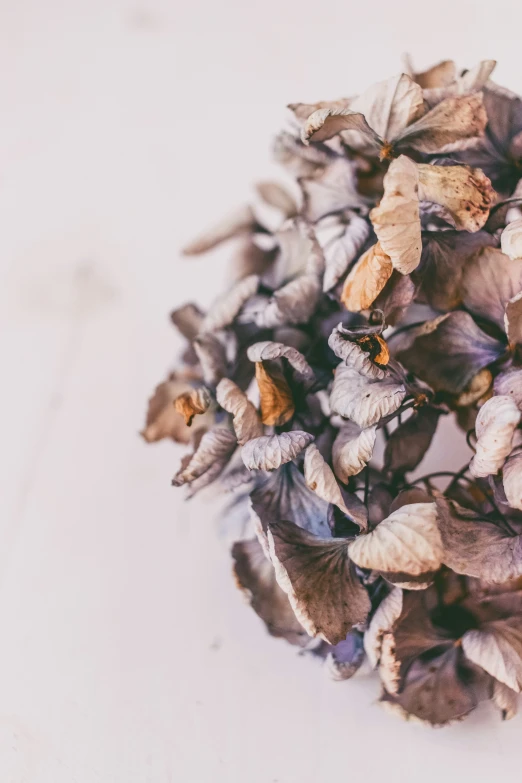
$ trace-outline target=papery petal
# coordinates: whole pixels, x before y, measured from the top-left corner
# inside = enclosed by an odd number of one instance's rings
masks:
[[[325,167],[317,170],[315,176],[302,178],[299,181],[303,194],[303,214],[306,219],[314,223],[327,215],[358,207],[365,201],[357,191],[356,172],[354,163],[346,158],[340,157]]]
[[[368,309],[379,295],[392,275],[393,267],[390,257],[383,250],[378,242],[364,253],[358,261],[352,268],[345,282],[341,296],[341,300],[348,311],[355,312]]]
[[[495,379],[494,384],[495,395],[510,396],[521,411],[522,409],[522,368],[512,367],[500,373]]]
[[[336,681],[342,681],[351,678],[359,669],[364,660],[365,654],[362,634],[356,631],[352,631],[347,634],[347,638],[334,646],[330,647],[325,661],[325,665],[331,678]]]
[[[355,422],[347,421],[339,430],[332,447],[332,457],[335,474],[341,482],[346,484],[351,476],[359,474],[371,459],[376,439],[377,429],[375,425],[362,430]]]
[[[402,274],[409,274],[417,267],[420,261],[422,248],[418,190],[419,180],[418,168],[415,163],[402,154],[400,157],[392,161],[384,178],[384,194],[379,205],[371,211],[370,216],[380,245],[385,253],[390,257],[393,267]]]
[[[522,343],[522,291],[521,291],[507,302],[504,318],[504,325],[508,339],[510,344],[518,344]]]
[[[467,631],[462,638],[462,649],[467,658],[500,682],[519,693],[522,689],[522,616],[518,615],[507,619],[503,619],[488,623],[480,629]]]
[[[251,208],[247,204],[237,209],[217,224],[190,243],[183,250],[184,255],[197,255],[208,251],[224,241],[242,234],[254,231],[256,227],[256,220]]]
[[[208,390],[204,387],[200,387],[183,393],[176,397],[174,404],[175,410],[183,416],[187,426],[191,425],[193,420],[196,415],[205,413],[208,409],[211,403],[211,398]]]
[[[483,405],[478,414],[475,427],[477,437],[476,452],[470,464],[470,471],[473,476],[480,477],[491,475],[497,473],[504,463],[511,451],[514,433],[520,421],[521,413],[512,398],[508,396],[494,396]]]
[[[217,401],[221,407],[233,416],[233,423],[238,443],[243,445],[252,439],[257,438],[263,434],[263,427],[257,411],[254,405],[248,399],[245,393],[232,381],[226,378],[221,380],[216,389],[216,397]]]
[[[255,186],[257,192],[265,202],[280,212],[284,218],[289,218],[294,216],[298,213],[298,208],[295,200],[288,190],[279,183],[272,181],[260,181]]]
[[[511,508],[522,510],[522,454],[519,453],[509,457],[504,465],[502,475],[504,491],[508,502]]]
[[[393,473],[398,472],[402,474],[413,470],[420,464],[430,446],[436,430],[440,413],[437,409],[427,406],[421,408],[409,418],[398,426],[391,434],[386,444],[384,459],[385,469]]]
[[[378,296],[373,302],[372,309],[379,310],[383,313],[385,322],[387,326],[392,326],[401,321],[407,309],[412,302],[416,292],[416,288],[414,283],[409,275],[404,275],[394,270],[391,276]]]
[[[190,389],[190,383],[173,376],[156,387],[152,396],[149,400],[145,426],[140,434],[147,443],[157,442],[165,438],[170,438],[180,443],[189,443],[191,436],[191,431],[185,423],[183,418],[174,406],[175,399],[182,393]],[[204,423],[209,425],[210,420]]]
[[[391,379],[386,379],[379,381],[373,381],[360,375],[356,370],[341,364],[336,371],[331,393],[330,400],[332,410],[342,416],[351,420],[364,429],[376,424],[385,416],[396,411],[400,406],[406,394],[406,390],[403,384]]]
[[[343,511],[347,516],[351,517],[350,512],[345,503],[339,486],[332,470],[319,451],[315,444],[310,444],[305,451],[304,466],[304,474],[307,487],[317,494],[321,498],[327,502],[335,505]]]
[[[180,468],[172,480],[174,487],[192,483],[205,476],[205,483],[200,482],[198,488],[202,488],[219,476],[229,461],[237,445],[236,436],[229,430],[219,426],[215,426],[203,434],[194,453],[183,460]]]
[[[348,632],[352,627],[365,621],[371,607],[367,592],[360,582],[348,556],[346,539],[319,539],[289,522],[282,521],[269,527],[268,533],[271,558],[274,565],[278,582],[288,596],[296,616],[311,636],[319,636],[331,644],[337,644],[345,639]]]
[[[324,246],[324,252],[326,267],[323,283],[323,290],[327,292],[334,288],[342,278],[369,238],[370,232],[370,225],[368,221],[358,215],[353,213],[341,234]]]
[[[192,303],[188,303],[170,312],[170,318],[172,323],[185,338],[192,342],[200,331],[203,321],[204,315],[198,306]]]
[[[421,87],[405,74],[400,74],[389,79],[375,84],[350,103],[350,108],[354,111],[362,113],[370,126],[381,139],[391,141],[398,137],[405,128],[424,114],[424,106]]]
[[[302,129],[301,136],[303,143],[318,142],[327,140],[344,131],[350,131],[355,132],[362,137],[362,143],[371,146],[378,150],[380,146],[381,140],[368,124],[363,114],[355,112],[347,108],[336,108],[328,107],[316,110],[308,117]]]
[[[501,246],[502,252],[512,260],[522,258],[522,217],[508,224],[501,234]]]
[[[502,683],[495,681],[493,687],[492,701],[499,708],[503,720],[509,720],[517,715],[518,709],[518,694]]]
[[[386,369],[389,359],[389,352],[385,341],[377,335],[368,335],[358,338],[354,338],[349,330],[345,330],[340,323],[332,332],[328,340],[328,344],[337,357],[343,360],[347,366],[354,368],[362,375],[371,379],[384,379],[388,374]]]
[[[505,309],[510,299],[522,290],[522,259],[512,261],[498,249],[493,247],[487,247],[469,259],[464,268],[460,289],[463,303],[470,312],[494,322],[503,330]]]
[[[258,363],[258,362],[271,361],[281,358],[286,359],[294,371],[294,379],[297,381],[310,381],[315,379],[315,375],[313,370],[308,363],[302,353],[292,346],[286,345],[280,342],[270,341],[265,341],[252,344],[247,350],[247,354],[250,361]]]
[[[274,435],[258,437],[251,440],[243,446],[242,455],[244,463],[249,470],[275,470],[283,464],[291,461],[313,441],[314,437],[308,433],[297,430]]]
[[[371,666],[374,668],[379,664],[382,644],[384,634],[390,631],[402,613],[403,605],[403,591],[399,588],[395,586],[390,592],[381,602],[377,608],[364,635],[364,647]]]
[[[487,116],[481,92],[468,95],[448,98],[440,102],[425,115],[405,129],[396,143],[396,147],[406,149],[411,148],[426,154],[431,154],[464,149],[483,135],[487,122]]]
[[[257,291],[259,283],[259,277],[255,274],[248,277],[244,278],[237,283],[227,292],[216,300],[203,320],[201,332],[214,332],[220,330],[229,325],[233,322],[245,304]]]
[[[226,376],[228,368],[227,354],[226,335],[217,333],[204,332],[199,334],[193,343],[194,350],[200,363],[204,381],[208,385],[212,387],[216,386],[222,378]]]
[[[483,227],[489,217],[489,211],[494,199],[494,193],[489,178],[479,169],[475,169],[465,166],[441,166],[422,164],[418,164],[419,178],[419,199],[439,204],[450,211],[457,228],[473,232],[477,231]]]

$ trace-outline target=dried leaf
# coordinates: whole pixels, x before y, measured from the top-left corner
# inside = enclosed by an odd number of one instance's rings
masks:
[[[410,274],[420,263],[422,249],[418,191],[419,179],[417,165],[406,156],[402,155],[392,162],[384,178],[384,194],[379,206],[373,209],[370,215],[381,249],[390,257],[393,267],[402,274]]]
[[[320,539],[289,522],[281,521],[269,527],[268,533],[271,557],[274,565],[278,582],[288,596],[297,618],[311,636],[319,636],[331,644],[337,644],[345,639],[352,627],[365,621],[371,607],[367,592],[360,582],[348,556],[346,539]]]
[[[490,208],[494,200],[494,193],[489,178],[479,169],[475,169],[465,166],[441,166],[422,164],[418,164],[419,180],[419,198],[440,205],[449,211],[458,229],[473,232],[480,230],[487,221]]]
[[[204,386],[181,393],[174,401],[174,407],[176,411],[184,417],[185,423],[189,428],[195,416],[206,412],[210,406],[211,398],[208,391]]]
[[[512,260],[522,258],[522,217],[508,224],[501,234],[501,246],[502,252]]]
[[[290,420],[294,414],[295,408],[291,390],[282,372],[276,367],[272,366],[270,372],[264,362],[256,362],[256,379],[260,394],[261,416],[262,421],[265,425],[276,426],[281,426]]]
[[[402,506],[379,524],[372,532],[360,536],[349,544],[349,553],[351,560],[361,567],[376,570],[386,576],[390,574],[398,575],[399,579],[393,583],[407,582],[409,587],[411,581],[408,577],[424,577],[438,570],[442,562],[443,550],[437,523],[437,509],[435,503],[415,503]]]
[[[351,514],[345,503],[340,489],[333,472],[320,453],[315,444],[311,443],[307,448],[305,452],[304,465],[304,474],[307,487],[328,503],[332,503],[342,510],[347,516],[351,517]]]
[[[376,437],[377,427],[373,426],[363,429],[349,420],[339,430],[332,447],[332,457],[335,474],[340,481],[346,484],[351,476],[360,473],[372,457]]]
[[[514,433],[520,421],[521,413],[512,398],[508,396],[494,396],[483,405],[478,414],[475,427],[477,437],[476,452],[470,464],[470,471],[473,476],[478,477],[491,475],[497,473],[504,463],[511,451]]]
[[[301,453],[314,439],[312,435],[302,431],[297,430],[274,435],[258,437],[243,445],[242,456],[244,463],[249,470],[275,470],[285,463],[289,462]]]
[[[217,401],[221,407],[233,416],[233,423],[238,443],[242,446],[249,441],[262,435],[263,433],[263,427],[256,409],[253,404],[249,401],[245,393],[231,380],[224,378],[219,383],[216,390],[216,397]]]
[[[331,392],[330,401],[332,410],[342,416],[351,420],[364,429],[378,423],[385,416],[396,411],[400,406],[407,392],[403,385],[392,379],[386,379],[379,381],[373,381],[360,375],[356,370],[341,364],[337,368]]]
[[[348,311],[355,312],[368,309],[379,295],[392,275],[393,267],[390,257],[383,250],[378,242],[364,253],[351,270],[345,282],[341,296],[341,300]]]

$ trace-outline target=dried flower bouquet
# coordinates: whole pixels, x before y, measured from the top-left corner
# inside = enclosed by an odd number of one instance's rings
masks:
[[[210,484],[234,495],[234,509],[250,521],[232,550],[236,581],[271,634],[324,659],[335,679],[350,678],[366,656],[381,676],[384,702],[403,715],[440,726],[468,715],[482,700],[492,699],[505,718],[515,714],[522,681],[522,240],[522,99],[489,80],[495,63],[488,60],[459,75],[449,60],[423,73],[408,72],[375,85],[357,97],[291,106],[291,125],[275,139],[275,157],[295,177],[294,193],[271,181],[258,184],[255,199],[200,237],[184,251],[193,256],[230,240],[234,259],[234,283],[205,313],[192,303],[173,311],[171,321],[188,342],[182,358],[151,398],[143,437],[150,443],[167,437],[192,446],[172,481],[193,496]],[[458,472],[412,478],[435,435],[441,415],[455,417],[455,438],[466,437],[475,456]],[[371,459],[377,439],[385,439],[383,465]]]

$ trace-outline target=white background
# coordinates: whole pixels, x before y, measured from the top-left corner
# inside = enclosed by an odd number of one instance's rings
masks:
[[[168,443],[146,448],[138,436],[147,397],[180,346],[166,319],[170,309],[190,297],[208,304],[223,283],[227,251],[205,259],[180,260],[179,248],[199,229],[248,196],[251,181],[274,173],[268,164],[271,135],[279,128],[285,103],[346,95],[400,70],[400,54],[409,50],[420,68],[449,55],[468,67],[483,57],[499,59],[496,79],[515,89],[522,88],[520,37],[522,13],[514,2],[376,0],[372,2],[207,0],[0,0],[0,350],[1,382],[0,557],[0,782],[5,783],[306,783],[329,780],[412,781],[519,779],[521,719],[502,725],[488,706],[458,727],[436,731],[401,722],[377,706],[378,684],[369,674],[343,684],[329,682],[320,667],[269,636],[233,586],[227,545],[219,536],[209,503],[183,503],[181,493],[169,487],[181,450]],[[462,460],[443,451],[438,456],[456,468]]]

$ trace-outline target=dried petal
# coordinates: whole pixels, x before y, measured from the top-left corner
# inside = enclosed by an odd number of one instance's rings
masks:
[[[507,501],[511,507],[522,511],[522,454],[519,453],[508,458],[503,468],[503,485]]]
[[[522,369],[514,367],[512,367],[500,373],[495,379],[494,390],[496,395],[510,396],[521,411],[522,409]]]
[[[190,484],[204,475],[209,479],[208,483],[216,478],[224,469],[236,447],[236,436],[226,428],[215,426],[203,434],[195,451],[188,459],[184,460],[181,467],[172,480],[173,486],[180,486],[186,484]]]
[[[464,269],[460,288],[463,303],[470,312],[494,322],[502,329],[504,328],[504,318],[506,306],[512,298],[522,290],[522,259],[512,261],[498,249],[493,247],[487,247],[469,259]]]
[[[393,473],[398,472],[402,474],[413,470],[419,465],[430,446],[437,427],[440,411],[428,406],[420,409],[397,427],[391,434],[386,444],[384,459],[385,469]]]
[[[271,361],[281,358],[286,359],[294,371],[294,379],[300,381],[309,381],[314,380],[315,376],[312,369],[301,352],[295,348],[280,342],[266,341],[253,343],[247,350],[247,354],[250,361],[258,363],[260,362]]]
[[[333,472],[320,453],[315,444],[311,444],[306,449],[304,461],[304,473],[306,485],[321,498],[327,502],[335,505],[343,511],[347,516],[351,517],[350,512],[345,503],[340,489]]]
[[[424,109],[422,90],[410,77],[404,74],[400,74],[385,81],[375,84],[349,104],[352,110],[363,114],[369,125],[381,139],[390,142],[399,137],[403,130],[413,122],[422,116]]]
[[[280,183],[270,181],[257,182],[255,187],[258,193],[265,202],[281,212],[284,218],[289,218],[294,216],[298,213],[298,208],[294,198]]]
[[[341,299],[347,310],[355,313],[369,308],[384,288],[393,271],[393,266],[390,258],[382,249],[378,242],[364,253],[349,273],[343,288]]]
[[[380,310],[383,314],[386,325],[391,326],[396,325],[403,317],[407,309],[412,302],[415,295],[416,289],[415,285],[409,275],[403,275],[394,270],[390,278],[377,298],[373,302],[373,309]]]
[[[200,363],[204,381],[208,386],[215,387],[219,382],[227,373],[227,350],[225,341],[221,336],[208,332],[204,332],[199,334],[193,343],[194,350]]]
[[[166,438],[171,438],[179,443],[189,443],[192,433],[185,423],[182,416],[174,407],[174,403],[177,397],[184,392],[190,390],[189,382],[179,378],[174,374],[166,381],[158,385],[149,401],[145,427],[141,433],[142,437],[148,443],[156,442]],[[200,422],[202,426],[209,426],[214,418],[209,416]]]
[[[242,456],[244,463],[249,470],[275,470],[283,464],[291,461],[314,440],[314,436],[302,431],[297,430],[274,435],[258,437],[243,445]]]
[[[369,126],[363,114],[355,112],[347,108],[337,108],[329,107],[316,110],[307,119],[302,129],[301,136],[303,143],[318,142],[327,140],[344,131],[354,131],[363,137],[363,144],[367,144],[378,150],[380,146],[381,141],[377,135]]]
[[[370,225],[368,221],[358,215],[353,213],[341,234],[324,246],[324,252],[326,267],[323,283],[323,290],[327,292],[334,288],[342,278],[369,238],[370,232]]]
[[[501,239],[501,244],[502,252],[512,260],[522,258],[522,217],[508,224],[502,232]]]
[[[250,233],[255,229],[256,225],[255,217],[250,206],[245,205],[240,207],[232,213],[188,245],[183,250],[184,255],[197,255],[205,252],[213,248],[222,242],[245,233]]]
[[[518,694],[506,686],[502,683],[495,681],[493,687],[492,701],[499,708],[503,720],[509,720],[517,715],[518,707]]]
[[[330,647],[325,661],[325,665],[331,678],[336,681],[342,681],[351,678],[359,669],[364,659],[365,654],[362,634],[356,631],[352,631],[347,634],[347,638],[334,646]]]
[[[352,332],[343,328],[340,323],[332,332],[328,340],[328,344],[338,358],[342,359],[348,365],[366,377],[372,379],[384,379],[388,374],[385,368],[389,360],[389,353],[387,345],[383,338],[376,334],[364,335],[356,338]]]
[[[436,390],[445,391],[457,394],[464,390],[478,372],[498,359],[505,351],[505,346],[482,331],[475,323],[469,314],[461,311],[456,311],[424,323],[421,327],[410,330],[405,347],[397,346],[397,357],[401,363]]]
[[[448,98],[440,102],[426,114],[407,128],[396,142],[396,148],[412,148],[421,153],[430,154],[465,149],[479,137],[483,135],[487,122],[487,116],[481,92],[468,95]]]
[[[331,392],[330,401],[332,410],[342,416],[351,420],[364,429],[378,423],[385,416],[396,411],[400,406],[407,392],[403,385],[392,379],[386,379],[379,381],[373,381],[360,375],[356,370],[341,364],[337,368]]]
[[[419,179],[417,165],[406,156],[402,155],[392,162],[384,178],[384,194],[379,206],[373,209],[370,216],[382,250],[390,257],[393,267],[402,274],[410,274],[420,263],[422,249],[418,191]]]
[[[220,297],[216,300],[203,320],[202,329],[203,332],[215,332],[231,324],[239,313],[245,304],[257,291],[259,283],[259,277],[256,275],[250,275],[237,283],[225,294]]]
[[[276,426],[281,426],[290,420],[294,414],[295,408],[291,390],[281,370],[275,366],[269,371],[263,362],[256,362],[256,378],[260,394],[261,416],[262,421],[265,425]]]
[[[385,575],[392,574],[399,575],[400,579],[395,582],[411,582],[407,577],[418,577],[427,575],[439,569],[442,561],[443,550],[437,523],[437,509],[435,503],[415,503],[401,507],[380,523],[372,532],[358,537],[349,546],[349,555],[354,562],[361,567],[376,570]]]
[[[379,664],[381,653],[381,648],[384,634],[390,631],[402,612],[403,606],[403,591],[399,588],[395,587],[391,591],[380,603],[372,618],[367,631],[364,636],[364,647],[371,666],[374,668]]]
[[[358,207],[364,202],[356,187],[356,170],[353,162],[344,157],[338,157],[332,163],[317,171],[313,177],[298,180],[303,192],[303,214],[306,219],[313,223],[328,215]]]
[[[363,429],[349,420],[339,430],[332,447],[332,457],[335,474],[341,482],[347,483],[350,477],[361,472],[371,459],[376,439],[377,427],[373,426]]]
[[[522,617],[518,615],[513,617],[488,623],[479,630],[468,630],[462,638],[462,648],[466,657],[497,680],[518,693],[522,691]]]
[[[477,231],[483,227],[487,220],[494,197],[494,193],[489,178],[479,169],[475,169],[465,166],[441,166],[422,164],[418,164],[419,180],[419,199],[436,203],[447,209],[451,214],[457,228],[471,232]]]
[[[522,291],[521,291],[507,302],[504,318],[504,324],[507,336],[510,344],[518,344],[522,343]]]
[[[348,556],[346,539],[321,539],[308,533],[290,522],[281,521],[269,527],[268,533],[271,557],[274,565],[278,582],[288,596],[297,618],[311,636],[319,636],[331,644],[337,644],[345,639],[348,632],[353,626],[365,621],[371,607],[367,592],[360,582]]]
[[[175,398],[174,404],[175,410],[183,416],[187,426],[191,425],[195,415],[202,414],[208,410],[211,402],[211,398],[208,391],[204,386],[184,392]]]
[[[202,312],[196,304],[188,303],[170,312],[170,317],[171,321],[181,334],[188,340],[192,342],[195,338],[201,329],[204,317]]]
[[[226,378],[221,380],[216,389],[216,397],[217,401],[221,407],[233,416],[233,423],[238,443],[243,445],[254,438],[257,438],[263,434],[263,427],[256,409],[253,404],[249,401],[245,393],[232,381]]]
[[[477,438],[476,453],[470,464],[470,471],[473,476],[478,477],[495,474],[503,465],[512,448],[513,436],[522,414],[510,396],[494,396],[483,405],[478,414],[475,427]]]

